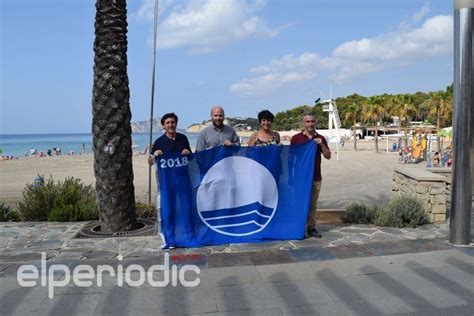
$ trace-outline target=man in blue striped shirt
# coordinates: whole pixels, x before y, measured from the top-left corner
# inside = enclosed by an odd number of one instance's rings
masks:
[[[239,138],[234,129],[231,127],[223,123],[225,115],[223,107],[216,106],[211,109],[211,115],[212,125],[207,127],[200,132],[196,145],[196,152],[201,151],[212,148],[222,145],[227,146],[239,146],[240,144]]]

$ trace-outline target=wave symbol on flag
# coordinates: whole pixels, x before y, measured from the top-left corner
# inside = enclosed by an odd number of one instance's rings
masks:
[[[274,216],[278,200],[278,192],[275,180],[271,173],[265,167],[254,160],[239,156],[223,158],[210,168],[202,180],[197,193],[197,207],[200,218],[208,227],[219,233],[232,236],[244,236],[254,234],[261,231],[267,226]]]
[[[201,212],[202,216],[209,225],[228,233],[240,234],[245,233],[252,232],[261,228],[270,220],[273,209],[264,206],[257,202],[244,206],[235,208]]]

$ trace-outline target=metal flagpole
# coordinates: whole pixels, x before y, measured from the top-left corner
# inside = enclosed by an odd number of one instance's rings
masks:
[[[153,131],[153,123],[154,101],[155,79],[156,53],[156,42],[157,32],[158,10],[159,0],[155,0],[154,14],[153,27],[153,56],[152,79],[151,94],[150,117],[150,124],[149,147],[149,154],[154,155],[151,152],[152,148],[153,136],[152,137]],[[148,187],[148,203],[151,204],[151,186],[152,170],[152,166],[149,166]]]
[[[474,113],[474,63],[473,59],[474,41],[474,0],[454,0],[454,87],[453,130],[454,134],[453,145],[453,158],[452,187],[451,198],[452,202],[450,218],[450,236],[449,241],[454,244],[465,245],[471,243],[471,224],[472,190],[471,175],[473,168],[471,160],[473,155]]]

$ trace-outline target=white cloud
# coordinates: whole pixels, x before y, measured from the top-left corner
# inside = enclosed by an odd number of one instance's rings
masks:
[[[291,83],[305,81],[312,79],[316,76],[316,73],[309,71],[289,71],[285,72],[276,72],[268,73],[258,77],[243,79],[237,83],[230,85],[230,91],[247,96],[254,96],[265,95],[281,87],[286,84]]]
[[[255,14],[265,6],[265,1],[259,0],[252,1],[232,0],[202,0],[174,1],[168,0],[160,12],[161,16],[158,27],[158,48],[165,49],[183,47],[195,52],[211,52],[226,46],[233,42],[253,37],[262,38],[270,38],[275,36],[285,27],[270,27],[262,17]],[[145,0],[137,13],[137,19],[152,20],[154,0]]]
[[[366,38],[359,40],[346,42],[338,46],[333,52],[333,56],[348,59],[379,61],[398,60],[408,60],[416,58],[438,55],[450,52],[452,48],[452,37],[453,21],[451,16],[443,16],[436,16],[426,20],[420,28],[415,29],[408,31],[401,31],[384,34],[374,38]]]
[[[415,12],[412,16],[412,22],[414,23],[418,23],[424,19],[429,13],[431,10],[429,3],[426,3],[419,11]]]
[[[148,22],[149,21],[153,21],[154,16],[155,4],[155,0],[143,0],[143,1],[138,10],[135,14],[131,14],[137,19],[135,20]],[[163,14],[167,11],[168,8],[175,4],[176,0],[159,0],[159,4],[158,8],[159,14],[159,18],[161,18]]]
[[[231,91],[242,95],[251,96],[265,95],[287,84],[306,81],[314,78],[317,74],[313,69],[320,67],[322,62],[321,58],[317,54],[311,53],[304,53],[296,57],[290,54],[286,55],[280,59],[273,60],[270,64],[251,68],[250,72],[259,75],[253,78],[245,78],[230,86]]]
[[[230,91],[244,95],[252,95],[268,93],[280,88],[287,83],[307,81],[312,79],[322,71],[328,70],[329,78],[337,83],[344,83],[374,72],[381,71],[388,67],[405,66],[417,61],[436,56],[452,54],[453,32],[453,17],[446,15],[440,15],[426,19],[418,28],[404,22],[398,31],[381,34],[372,38],[365,38],[345,42],[336,47],[328,57],[321,57],[317,54],[312,52],[305,52],[299,56],[287,55],[279,59],[272,60],[269,64],[254,67],[249,70],[258,75],[252,78],[245,78],[230,86]],[[429,8],[425,6],[413,16],[414,20],[427,14]],[[298,79],[288,81],[289,77]]]

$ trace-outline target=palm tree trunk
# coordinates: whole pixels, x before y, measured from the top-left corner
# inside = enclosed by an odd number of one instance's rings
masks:
[[[97,0],[96,4],[94,57],[94,78],[92,104],[93,120],[92,124],[94,159],[94,170],[96,181],[96,191],[102,232],[112,232],[133,230],[136,226],[135,198],[133,181],[131,127],[130,123],[131,117],[129,102],[129,86],[127,70],[127,13],[125,0]]]

